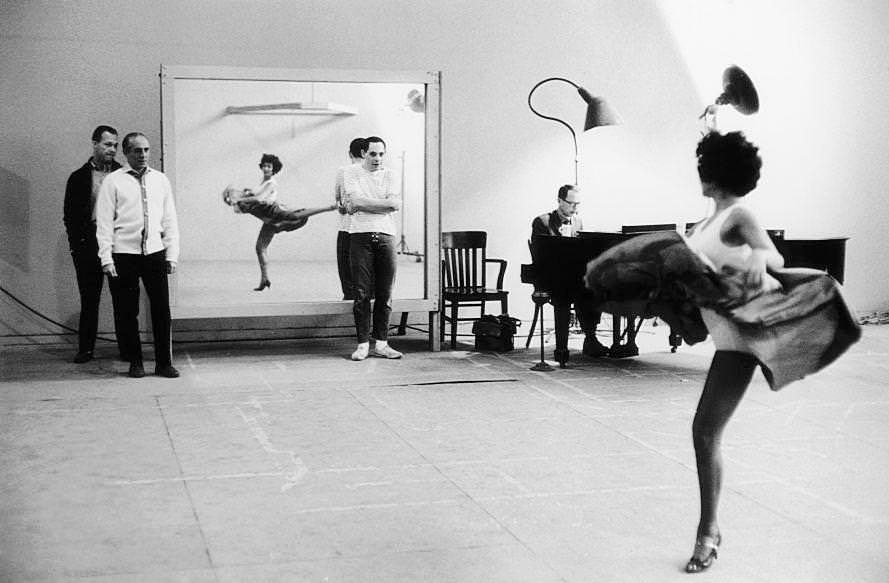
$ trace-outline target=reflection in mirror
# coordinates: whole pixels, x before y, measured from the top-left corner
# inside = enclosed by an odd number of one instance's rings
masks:
[[[387,143],[386,164],[400,181],[404,207],[397,217],[400,256],[393,299],[424,298],[426,261],[425,202],[426,121],[424,114],[424,83],[348,82],[175,78],[172,104],[173,156],[174,183],[181,236],[181,255],[174,295],[174,307],[239,306],[250,304],[341,301],[342,297],[336,255],[338,212],[329,208],[333,205],[336,169],[349,163],[348,146],[353,137],[381,136]],[[267,247],[269,287],[255,292],[261,277],[257,254],[258,236],[264,221],[223,201],[225,188],[258,190],[264,178],[259,164],[263,154],[275,154],[283,165],[273,178],[277,185],[277,202],[283,209],[329,209],[308,218],[276,215],[280,230],[266,228],[264,233],[273,235]]]

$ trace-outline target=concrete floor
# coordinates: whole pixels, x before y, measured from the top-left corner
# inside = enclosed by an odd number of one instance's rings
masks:
[[[331,340],[175,346],[181,379],[129,379],[106,343],[98,360],[79,366],[67,362],[74,352],[67,346],[0,348],[0,581],[187,582],[661,582],[699,580],[752,583],[889,582],[889,326],[867,326],[863,340],[830,369],[773,394],[759,374],[725,435],[726,471],[720,521],[725,539],[718,562],[703,576],[680,572],[692,548],[699,504],[689,426],[712,350],[708,343],[668,353],[664,327],[641,334],[642,356],[625,360],[576,360],[572,368],[543,374],[528,370],[538,356],[533,349],[500,355],[463,351],[428,353],[422,336],[392,339],[407,354],[402,361],[347,361],[351,340]]]

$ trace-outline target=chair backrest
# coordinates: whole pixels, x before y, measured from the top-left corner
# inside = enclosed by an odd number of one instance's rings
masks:
[[[442,263],[442,282],[444,287],[459,288],[486,287],[485,265],[487,232],[483,231],[454,231],[441,233]]]

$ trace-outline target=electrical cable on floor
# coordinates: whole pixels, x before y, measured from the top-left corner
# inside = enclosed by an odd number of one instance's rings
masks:
[[[78,335],[79,330],[70,327],[47,316],[28,305],[4,287],[0,286],[0,290],[6,295],[19,305],[40,318],[62,329]],[[115,339],[97,336],[97,340],[101,340],[109,342],[116,342]]]

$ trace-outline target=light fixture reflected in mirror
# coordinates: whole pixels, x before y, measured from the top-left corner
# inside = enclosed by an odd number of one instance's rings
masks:
[[[709,132],[717,129],[716,118],[719,105],[730,105],[744,115],[750,115],[757,112],[759,108],[759,101],[758,94],[748,75],[737,65],[731,65],[724,70],[722,79],[723,91],[716,99],[714,103],[707,106],[699,118],[704,120],[705,127]]]
[[[416,113],[421,113],[425,112],[425,99],[423,94],[418,89],[412,89],[407,96],[407,101],[405,107]]]
[[[540,117],[560,123],[570,131],[574,148],[574,160],[575,186],[578,182],[578,170],[579,160],[576,133],[572,126],[559,118],[542,114],[533,107],[531,100],[534,91],[543,84],[552,81],[562,81],[575,87],[587,106],[584,128],[584,132],[596,127],[619,124],[620,120],[616,113],[604,100],[589,93],[586,89],[567,79],[559,77],[551,77],[538,82],[532,89],[528,96],[528,105],[532,112]]]

